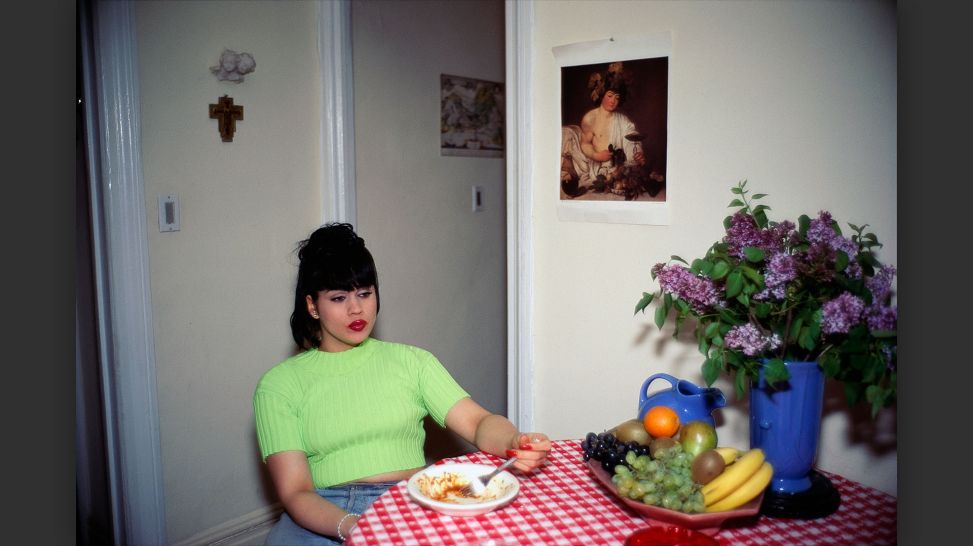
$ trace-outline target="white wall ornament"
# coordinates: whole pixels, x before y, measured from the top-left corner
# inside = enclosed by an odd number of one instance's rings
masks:
[[[210,67],[211,72],[216,76],[218,80],[236,83],[244,82],[244,75],[254,71],[255,67],[255,61],[252,55],[245,52],[239,53],[225,48],[220,57],[219,65]]]

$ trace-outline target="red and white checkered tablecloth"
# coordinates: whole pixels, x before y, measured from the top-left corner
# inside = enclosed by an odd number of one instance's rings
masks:
[[[403,480],[379,498],[363,516],[347,542],[347,546],[396,545],[447,546],[462,545],[498,546],[517,545],[622,545],[627,535],[649,525],[593,477],[582,458],[580,440],[554,441],[547,465],[529,476],[518,473],[520,492],[513,502],[500,510],[476,517],[450,517],[420,506],[410,498]],[[897,502],[896,497],[822,470],[839,492],[842,501],[837,512],[825,518],[810,520],[759,517],[753,525],[721,529],[715,536],[723,546],[749,545],[764,546],[832,545],[879,546],[896,544]],[[497,465],[502,459],[481,452],[443,460],[447,462],[469,462]]]

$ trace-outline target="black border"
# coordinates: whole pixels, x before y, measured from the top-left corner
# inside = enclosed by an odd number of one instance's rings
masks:
[[[900,344],[899,350],[898,535],[900,544],[952,544],[967,526],[969,504],[961,498],[970,480],[969,450],[964,444],[968,437],[971,363],[966,342],[969,338],[965,322],[959,317],[969,284],[966,273],[968,201],[960,197],[969,192],[969,168],[961,164],[970,154],[968,130],[961,122],[971,119],[967,70],[956,70],[961,66],[969,66],[968,19],[957,11],[970,11],[969,5],[942,1],[908,0],[898,2],[898,205],[900,243],[898,289]]]
[[[4,59],[4,147],[3,240],[4,306],[1,315],[4,346],[4,388],[2,403],[4,446],[4,485],[9,494],[5,509],[4,544],[67,545],[74,542],[74,365],[74,175],[75,97],[74,78],[76,2],[67,0],[19,2],[5,4],[4,19],[11,22],[0,35]]]

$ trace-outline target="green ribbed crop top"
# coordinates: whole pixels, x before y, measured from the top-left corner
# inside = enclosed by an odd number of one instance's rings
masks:
[[[254,394],[253,403],[258,441],[263,459],[276,452],[292,450],[303,451],[307,457],[315,488],[323,488],[379,474],[424,466],[423,444],[426,436],[421,422],[428,414],[442,427],[449,409],[468,394],[451,376],[435,356],[420,348],[368,338],[357,347],[338,353],[330,353],[312,349],[289,358],[267,371],[259,381]]]

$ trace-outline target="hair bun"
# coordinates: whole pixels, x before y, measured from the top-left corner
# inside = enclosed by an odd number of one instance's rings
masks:
[[[362,249],[366,246],[364,240],[356,234],[352,225],[347,223],[330,223],[319,228],[312,233],[309,238],[300,243],[298,255],[300,260],[310,259],[315,260]]]

